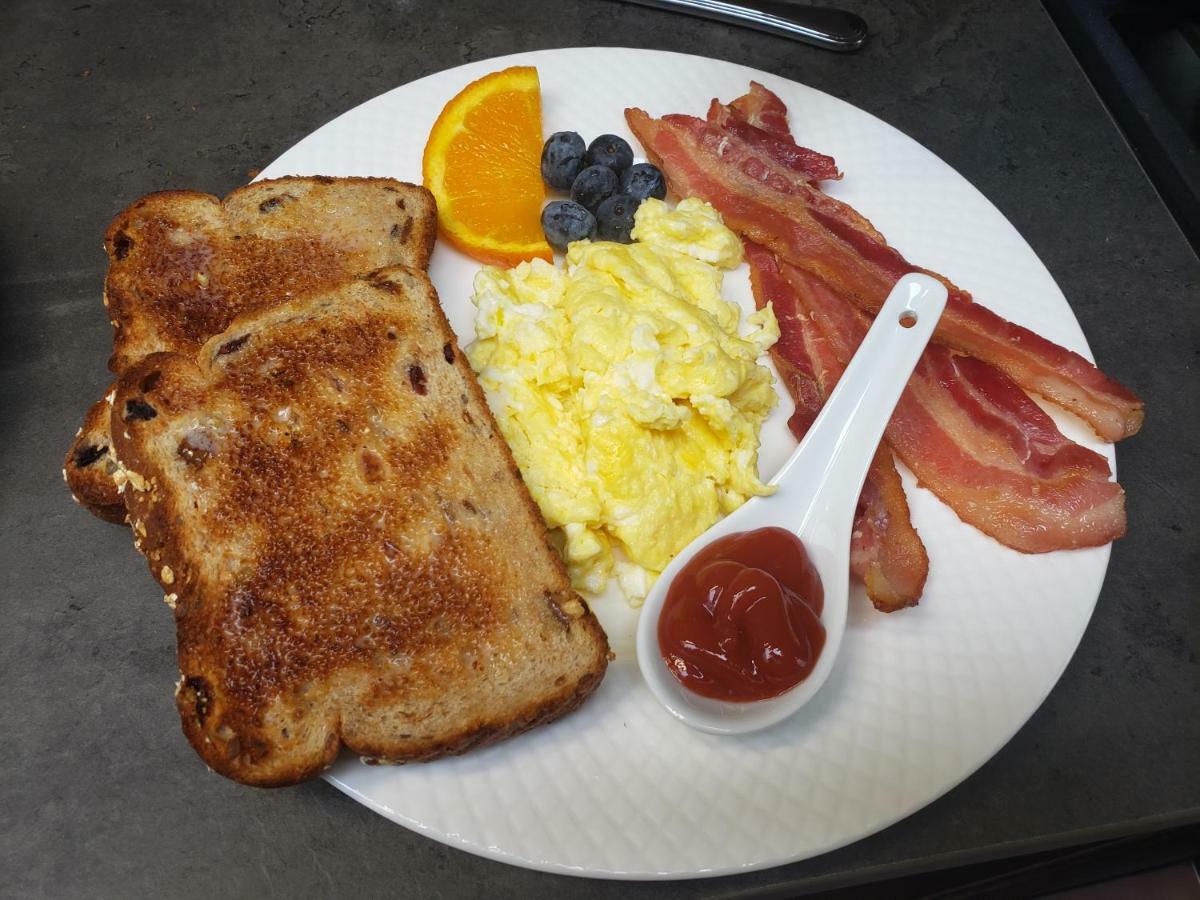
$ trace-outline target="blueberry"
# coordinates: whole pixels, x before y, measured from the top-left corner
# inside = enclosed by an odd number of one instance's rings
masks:
[[[620,193],[628,194],[640,200],[649,198],[664,199],[666,195],[666,183],[662,172],[654,165],[647,163],[639,163],[628,168],[621,174],[619,189]]]
[[[572,200],[594,213],[602,201],[617,192],[619,176],[611,169],[601,165],[592,165],[582,170],[574,180],[570,188]]]
[[[541,223],[546,239],[556,250],[565,251],[568,244],[574,241],[592,238],[596,232],[597,221],[592,213],[578,203],[571,201],[552,201],[542,210]]]
[[[597,236],[600,240],[613,241],[627,244],[632,242],[631,233],[635,223],[634,217],[641,200],[628,194],[616,194],[605,200],[599,207],[596,213],[597,229]]]
[[[629,167],[633,161],[633,153],[629,144],[619,136],[606,134],[595,139],[588,146],[585,158],[586,166],[601,165],[607,166],[619,174]]]
[[[585,144],[581,136],[573,132],[556,132],[545,143],[541,158],[541,172],[544,181],[552,187],[564,191],[569,190],[575,177],[584,166]]]

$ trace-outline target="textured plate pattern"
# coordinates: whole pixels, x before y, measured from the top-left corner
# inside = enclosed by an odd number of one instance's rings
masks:
[[[884,828],[943,794],[991,757],[1032,714],[1063,672],[1091,616],[1107,564],[1109,548],[1024,557],[971,530],[906,475],[915,521],[930,550],[931,574],[921,607],[888,617],[872,612],[861,593],[854,597],[841,659],[824,690],[798,717],[766,733],[729,739],[690,731],[659,708],[639,679],[633,652],[634,616],[615,595],[594,602],[619,657],[596,696],[575,715],[528,735],[462,758],[400,768],[372,768],[346,757],[327,776],[337,787],[391,819],[455,846],[511,863],[579,875],[649,878],[717,874],[770,866],[822,853]],[[625,133],[622,109],[635,104],[654,114],[703,111],[711,97],[733,98],[754,78],[780,93],[800,142],[834,155],[847,178],[830,191],[857,206],[910,258],[946,274],[1003,315],[1087,355],[1087,344],[1063,296],[1033,252],[1002,215],[964,179],[918,144],[871,116],[828,95],[731,63],[653,51],[580,49],[537,52],[475,63],[425,78],[369,101],[318,130],[282,156],[261,177],[289,174],[382,175],[418,181],[424,138],[445,101],[469,81],[509,64],[536,64],[542,80],[545,130]],[[475,263],[439,245],[431,272],[451,322],[465,343],[473,337],[473,310],[468,300]],[[772,474],[795,446],[784,425],[791,403],[785,399],[764,429],[763,473]],[[727,295],[752,308],[746,274],[727,278]],[[1066,434],[1114,457],[1075,422],[1059,418]]]

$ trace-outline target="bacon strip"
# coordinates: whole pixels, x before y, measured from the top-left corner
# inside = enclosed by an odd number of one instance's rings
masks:
[[[868,596],[878,610],[889,612],[918,603],[928,572],[928,554],[913,525],[902,483],[888,448],[881,444],[872,462],[859,500],[851,541],[851,572],[866,585]],[[770,353],[797,407],[788,424],[798,440],[803,438],[827,398],[819,383],[833,367],[841,367],[798,306],[794,291],[783,277],[773,256],[765,248],[746,242],[746,254],[755,301],[759,309],[771,302],[782,333]]]
[[[715,99],[710,104],[707,116],[708,123],[737,138],[764,154],[764,163],[773,168],[778,166],[795,173],[807,182],[812,183],[823,180],[839,180],[842,176],[833,158],[797,144],[789,133],[781,135],[764,129],[752,123],[739,113],[733,104],[726,106]]]
[[[640,109],[626,109],[626,120],[652,160],[666,173],[674,191],[681,196],[701,196],[721,212],[727,224],[743,236],[772,250],[778,257],[813,274],[864,310],[876,312],[900,275],[920,270],[945,282],[951,297],[934,338],[941,342],[992,364],[1026,389],[1043,396],[1082,417],[1106,440],[1117,440],[1137,432],[1143,419],[1142,403],[1134,394],[1102,373],[1086,359],[1004,319],[970,299],[970,295],[941,276],[910,264],[855,210],[816,189],[792,172],[790,178],[762,166],[762,155],[736,136],[692,116],[669,115],[655,121]]]
[[[925,351],[898,404],[885,433],[886,442],[923,484],[954,510],[960,519],[1015,550],[1035,553],[1105,544],[1125,534],[1124,491],[1111,477],[1105,458],[1070,441],[1059,432],[1052,419],[1001,371],[981,360],[959,355],[933,343]],[[820,378],[824,392],[830,391],[869,328],[868,317],[815,276],[785,262],[780,265],[781,276],[792,289],[798,312],[788,324],[807,319],[807,327],[818,329],[835,364]]]
[[[779,97],[760,83],[751,80],[749,92],[731,102],[728,107],[745,121],[772,134],[791,139],[790,127],[787,118],[788,114],[786,106]]]

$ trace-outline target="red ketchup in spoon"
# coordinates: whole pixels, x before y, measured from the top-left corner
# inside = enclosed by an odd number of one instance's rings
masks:
[[[825,643],[825,630],[820,620],[823,604],[822,583],[799,538],[784,528],[768,527],[721,537],[695,555],[675,577],[668,590],[658,624],[658,645],[670,671],[685,687],[704,697],[746,703],[778,696],[803,681],[812,670]]]

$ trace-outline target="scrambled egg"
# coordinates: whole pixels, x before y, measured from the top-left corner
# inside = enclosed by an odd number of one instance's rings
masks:
[[[576,588],[598,593],[614,574],[629,602],[639,606],[657,575],[686,544],[749,497],[772,492],[756,474],[760,427],[776,401],[770,372],[757,359],[778,339],[779,329],[770,306],[747,317],[748,334],[738,336],[740,307],[721,298],[722,272],[742,262],[741,243],[706,202],[687,198],[673,210],[651,198],[636,213],[633,245],[580,241],[569,246],[564,271],[538,259],[507,270],[485,267],[475,276],[476,340],[466,351],[533,497],[549,525],[561,538],[563,554]]]

